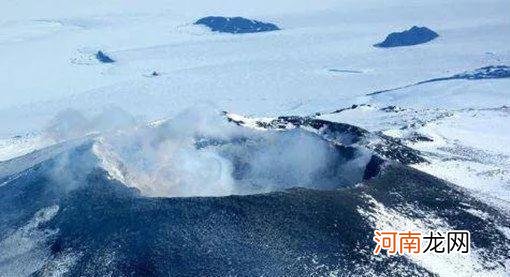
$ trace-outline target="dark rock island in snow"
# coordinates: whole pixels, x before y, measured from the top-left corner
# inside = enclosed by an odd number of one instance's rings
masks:
[[[464,73],[457,74],[449,78],[443,78],[446,79],[466,79],[470,80],[487,79],[510,78],[510,67],[505,65],[491,65],[485,67],[479,68],[473,71],[464,72]]]
[[[247,33],[264,32],[271,31],[280,30],[280,28],[274,24],[244,18],[240,17],[230,17],[209,16],[200,19],[193,24],[198,25],[203,25],[209,27],[213,31],[229,33],[235,34],[240,33]]]
[[[115,61],[102,51],[98,51],[95,56],[96,56],[96,59],[102,63],[111,63],[115,62]]]
[[[413,26],[411,29],[400,32],[396,32],[389,34],[383,42],[373,45],[376,47],[386,48],[391,47],[407,46],[420,44],[428,42],[440,36],[435,32],[431,30],[426,27],[421,27]]]

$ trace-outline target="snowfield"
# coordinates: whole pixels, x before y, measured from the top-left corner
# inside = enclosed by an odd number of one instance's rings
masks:
[[[4,91],[0,105],[1,133],[6,136],[41,127],[60,110],[70,107],[87,112],[98,112],[105,106],[118,106],[133,114],[151,120],[174,115],[198,102],[209,102],[223,110],[248,115],[308,114],[368,101],[364,94],[434,78],[448,76],[489,65],[509,64],[508,27],[510,20],[505,12],[508,4],[504,1],[426,1],[396,1],[382,4],[377,1],[326,1],[318,4],[313,1],[283,1],[234,4],[228,1],[215,3],[158,1],[139,3],[89,1],[70,4],[64,1],[19,1],[7,3],[2,10],[0,53],[2,61],[0,85]],[[211,32],[208,28],[192,25],[196,20],[207,15],[239,15],[277,24],[283,30],[272,32],[236,35]],[[381,49],[371,46],[391,33],[414,25],[427,26],[441,35],[433,41],[418,46]],[[118,62],[112,64],[100,64],[93,56],[101,49]],[[508,80],[504,79],[482,85],[481,90],[492,90],[495,83],[508,88]],[[328,69],[352,70],[363,72],[359,74],[332,72]],[[162,73],[158,78],[146,77],[154,71]],[[503,105],[507,97],[502,97],[496,105]],[[462,82],[448,88],[463,86]],[[505,94],[498,88],[498,94]]]
[[[140,191],[144,198],[140,210],[119,209],[137,214],[153,204],[153,197],[210,196],[244,195],[247,203],[256,198],[279,208],[288,206],[271,202],[274,192],[297,186],[312,189],[332,188],[331,183],[340,180],[349,191],[339,190],[339,200],[355,196],[358,207],[341,207],[349,212],[357,212],[363,231],[379,228],[413,227],[420,229],[480,226],[496,228],[501,248],[491,249],[483,241],[474,255],[448,259],[407,257],[400,259],[353,259],[365,273],[384,274],[375,265],[383,260],[401,275],[426,275],[505,276],[510,270],[510,121],[510,0],[407,1],[346,0],[212,1],[151,0],[147,1],[23,0],[3,2],[0,11],[0,185],[7,197],[31,182],[47,186],[44,169],[70,171],[81,176],[77,188],[95,178],[123,197],[133,192],[114,189],[117,182]],[[17,215],[0,214],[0,220],[9,226],[0,228],[0,245],[10,250],[0,254],[0,275],[12,273],[21,265],[13,262],[13,257],[25,257],[28,267],[18,275],[49,272],[95,274],[82,264],[93,265],[102,261],[112,266],[97,274],[106,276],[123,254],[110,245],[94,257],[95,248],[82,249],[68,241],[69,248],[50,255],[43,242],[61,235],[70,241],[73,235],[66,223],[75,210],[65,210],[60,196],[39,201]],[[364,186],[372,182],[363,174],[383,172],[384,164],[391,164],[389,172],[403,167],[412,177],[410,183],[419,187],[422,171],[431,181],[431,190],[443,191],[442,180],[450,182],[467,206],[449,207],[449,211],[476,217],[461,224],[441,212],[423,207],[423,215],[410,215],[412,207],[394,206]],[[194,23],[207,16],[242,17],[278,26],[279,30],[251,33],[222,33]],[[423,44],[390,48],[373,47],[391,33],[409,29],[413,26],[426,26],[440,36]],[[323,267],[305,268],[309,274],[343,276],[345,271],[358,274],[347,264],[335,267],[328,259],[297,251],[307,261],[321,260]],[[314,175],[324,161],[340,166],[343,177],[319,178]],[[331,154],[331,144],[358,149],[355,156]],[[237,175],[237,165],[257,168],[257,174]],[[295,258],[274,252],[274,264],[285,263]],[[316,197],[315,192],[292,192],[286,197]],[[107,173],[95,172],[86,178],[79,174],[97,166]],[[107,64],[96,59],[99,50],[114,61]],[[86,165],[67,168],[78,155]],[[251,271],[258,274],[296,273],[271,270]],[[281,225],[280,218],[269,218],[260,210],[263,219]],[[385,160],[372,169],[371,156]],[[330,128],[348,128],[340,137]],[[414,204],[412,195],[403,195],[402,201]],[[407,185],[390,174],[401,190]],[[172,213],[177,202],[166,200]],[[166,233],[165,220],[157,219]],[[242,209],[254,212],[246,202]],[[199,206],[192,197],[188,205]],[[283,238],[291,232],[280,230]],[[221,268],[216,273],[232,273]],[[259,230],[254,236],[268,235]],[[268,249],[280,251],[277,245]]]

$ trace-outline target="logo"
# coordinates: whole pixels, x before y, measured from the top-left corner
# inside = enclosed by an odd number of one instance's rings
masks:
[[[470,251],[470,232],[466,230],[456,230],[444,232],[436,231],[431,231],[427,233],[423,233],[419,231],[407,231],[403,232],[393,231],[384,231],[376,230],[374,233],[373,241],[376,242],[376,246],[373,252],[374,256],[380,254],[383,249],[390,255],[419,254],[433,253],[448,254],[453,253],[468,254]]]

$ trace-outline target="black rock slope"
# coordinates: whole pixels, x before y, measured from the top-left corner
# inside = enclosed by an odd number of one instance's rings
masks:
[[[440,36],[435,32],[425,27],[420,27],[414,26],[408,30],[400,32],[396,32],[389,34],[383,42],[373,45],[376,47],[387,48],[391,47],[408,46],[426,43]]]
[[[376,174],[358,186],[343,187],[335,190],[322,190],[297,188],[264,194],[220,197],[154,198],[142,196],[138,191],[110,178],[109,174],[98,167],[68,165],[62,170],[61,159],[83,162],[91,160],[90,143],[85,143],[65,153],[61,153],[17,174],[16,178],[0,177],[0,240],[3,252],[0,256],[0,275],[15,275],[20,272],[40,276],[58,272],[71,276],[322,276],[333,274],[341,276],[364,275],[383,276],[434,275],[430,268],[425,268],[411,259],[398,256],[373,256],[373,232],[378,223],[370,218],[381,212],[381,206],[404,218],[428,222],[427,219],[438,218],[452,229],[470,230],[474,247],[479,250],[479,264],[486,269],[503,266],[504,260],[509,254],[508,240],[500,230],[499,226],[510,226],[510,220],[502,213],[473,198],[456,186],[391,160]],[[73,185],[54,182],[54,172],[67,172],[72,175]],[[11,242],[20,237],[24,243],[21,249]],[[475,216],[468,210],[476,210],[487,216],[481,217]],[[428,228],[437,228],[432,223]]]
[[[213,31],[237,34],[238,33],[250,33],[263,32],[279,30],[281,29],[274,24],[263,22],[255,20],[248,19],[241,17],[230,17],[210,16],[199,19],[194,23],[197,25],[203,25],[209,27]]]

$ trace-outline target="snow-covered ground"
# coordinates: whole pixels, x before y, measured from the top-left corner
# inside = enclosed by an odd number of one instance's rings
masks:
[[[510,142],[510,128],[507,123],[510,115],[510,108],[505,106],[490,108],[471,108],[455,109],[400,106],[388,109],[386,105],[378,106],[373,104],[369,106],[362,106],[332,114],[324,114],[321,118],[335,121],[348,122],[388,136],[400,139],[407,145],[420,151],[429,162],[414,165],[416,168],[472,190],[480,196],[487,194],[495,198],[497,202],[503,200],[507,207],[510,200],[510,152],[507,146]]]
[[[153,119],[174,115],[198,102],[209,102],[221,109],[250,115],[305,114],[365,102],[365,93],[399,86],[432,78],[446,76],[487,65],[510,63],[508,43],[510,21],[507,1],[396,1],[381,3],[377,1],[269,1],[254,1],[250,3],[190,1],[111,1],[75,1],[11,1],[4,3],[0,15],[0,83],[2,98],[0,102],[1,134],[8,136],[41,127],[60,109],[71,107],[87,112],[100,111],[103,106],[116,105],[135,115]],[[239,15],[275,23],[283,29],[277,32],[237,35],[212,33],[205,28],[191,25],[195,20],[206,15]],[[379,49],[371,46],[391,32],[407,28],[413,25],[427,26],[440,34],[438,39],[423,45],[391,49]],[[100,64],[93,57],[98,50],[103,50],[118,61],[113,64]],[[479,86],[483,91],[492,88],[494,81]],[[472,83],[458,82],[453,87],[470,87]],[[499,80],[501,88],[508,88],[508,80]],[[153,70],[162,73],[157,77],[147,77]],[[353,70],[361,73],[348,73],[341,70]]]

